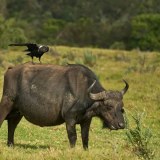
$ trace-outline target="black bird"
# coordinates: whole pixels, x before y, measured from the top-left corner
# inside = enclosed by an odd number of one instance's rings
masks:
[[[28,52],[30,53],[25,54],[31,57],[32,59],[32,63],[33,61],[33,57],[35,57],[39,58],[40,64],[41,62],[41,57],[44,53],[49,51],[49,47],[44,45],[38,45],[34,43],[18,43],[14,44],[9,44],[9,46],[25,46],[29,48],[23,51]]]

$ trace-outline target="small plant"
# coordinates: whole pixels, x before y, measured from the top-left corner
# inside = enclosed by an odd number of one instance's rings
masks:
[[[81,58],[76,58],[75,60],[75,64],[83,64],[83,62]]]
[[[93,52],[89,51],[86,51],[84,54],[84,64],[89,65],[91,67],[95,65],[96,63],[96,56],[91,53]]]
[[[70,52],[67,52],[67,56],[68,60],[73,61],[74,61],[75,57],[75,53],[72,52],[72,51],[68,51]]]
[[[74,61],[75,57],[75,54],[72,52],[68,52],[62,56],[63,58],[69,60],[70,61]]]
[[[140,74],[147,73],[153,73],[157,70],[159,66],[159,62],[157,58],[156,61],[151,62],[147,62],[148,60],[147,56],[145,55],[147,54],[142,54],[144,55],[139,55],[137,58],[136,64],[135,62],[132,66],[131,66],[127,68],[126,73],[135,72],[142,73]]]
[[[138,59],[139,63],[139,67],[140,65],[139,72],[141,73],[145,71],[146,59],[146,55],[143,55],[139,56],[139,61]]]
[[[133,129],[130,128],[128,124],[128,129],[126,133],[128,141],[132,147],[134,152],[140,157],[146,160],[148,160],[152,159],[154,155],[153,156],[153,151],[150,149],[148,145],[149,145],[150,140],[152,136],[151,130],[148,128],[143,128],[142,125],[142,118],[144,114],[145,113],[141,114],[138,114],[138,113],[134,116],[132,116],[135,123],[136,127]]]
[[[120,53],[122,54],[116,54],[114,57],[115,61],[129,62],[130,62],[129,56],[128,58],[124,53]]]
[[[69,59],[65,58],[63,59],[58,63],[61,65],[67,65],[68,64],[68,60]]]

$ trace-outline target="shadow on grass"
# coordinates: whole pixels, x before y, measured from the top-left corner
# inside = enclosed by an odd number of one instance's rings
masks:
[[[51,146],[45,145],[39,145],[35,144],[37,145],[33,144],[35,145],[29,144],[15,144],[14,147],[17,147],[27,149],[35,149],[33,150],[42,149],[49,149],[50,147]]]

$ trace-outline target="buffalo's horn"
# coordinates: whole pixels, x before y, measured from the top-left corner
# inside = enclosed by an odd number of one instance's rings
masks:
[[[88,89],[88,93],[90,93],[91,89],[92,89],[96,82],[96,80],[94,80],[94,81]]]
[[[124,95],[127,91],[129,87],[129,84],[124,80],[123,80],[126,85],[124,89],[122,90],[121,91],[122,95]]]
[[[96,82],[96,80],[94,80],[94,81],[90,87],[88,88],[88,92],[90,96],[91,99],[95,100],[99,100],[104,99],[105,95],[106,95],[105,92],[106,91],[101,91],[103,92],[92,94],[94,93],[90,93],[91,89],[92,89]]]
[[[106,91],[101,91],[103,92],[95,93],[90,93],[90,98],[94,100],[101,100],[105,98],[106,96]]]

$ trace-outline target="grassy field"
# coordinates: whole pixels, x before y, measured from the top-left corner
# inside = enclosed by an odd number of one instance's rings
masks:
[[[61,160],[77,160],[81,159],[92,160],[96,159],[105,160],[136,160],[144,158],[139,154],[137,145],[133,145],[127,137],[126,132],[137,127],[134,119],[135,115],[143,115],[141,122],[141,131],[147,133],[139,139],[146,142],[148,129],[152,135],[150,139],[148,138],[147,148],[151,155],[151,159],[159,160],[160,154],[160,74],[160,53],[142,52],[136,50],[128,52],[126,51],[118,51],[101,49],[81,48],[74,48],[59,46],[51,47],[51,50],[49,54],[45,54],[42,58],[42,63],[47,63],[64,65],[67,63],[78,63],[85,64],[95,72],[103,86],[107,89],[121,90],[124,86],[122,79],[126,79],[130,86],[129,90],[124,97],[125,110],[129,125],[128,129],[116,131],[110,131],[106,129],[102,129],[102,125],[98,118],[94,118],[90,130],[89,151],[83,151],[80,135],[80,127],[77,125],[78,139],[75,149],[70,149],[66,131],[64,125],[54,127],[42,128],[29,123],[23,118],[17,128],[15,134],[15,148],[9,148],[6,146],[7,134],[7,124],[5,120],[0,130],[0,160],[16,160],[32,160],[30,159],[39,160],[48,160],[52,159]],[[17,48],[14,50],[10,50],[0,51],[0,94],[2,94],[3,82],[3,76],[8,66],[15,65],[29,61],[30,61],[30,58],[26,56]]]

